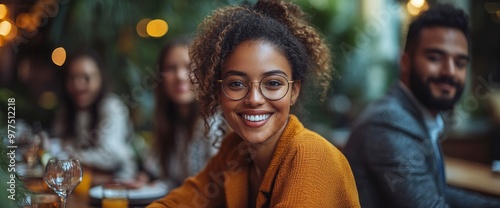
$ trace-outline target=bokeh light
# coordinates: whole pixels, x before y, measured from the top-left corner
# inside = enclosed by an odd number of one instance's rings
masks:
[[[29,26],[31,19],[30,15],[27,13],[22,13],[18,15],[16,19],[16,25],[20,28],[27,28]]]
[[[414,0],[407,2],[407,9],[409,14],[413,16],[415,16],[419,14],[419,13],[428,9],[428,6],[426,2],[424,1],[423,0],[423,5],[420,7],[415,7],[413,1]]]
[[[41,94],[38,100],[38,104],[43,108],[48,110],[53,109],[56,107],[58,101],[57,96],[54,92],[50,91],[46,91]]]
[[[7,12],[7,8],[4,4],[0,4],[0,19],[2,19],[6,16],[8,11]]]
[[[16,37],[18,30],[16,26],[12,23],[9,22],[11,26],[10,29],[9,33],[6,36],[5,34],[5,39],[8,41],[14,39]]]
[[[147,32],[146,28],[148,24],[151,20],[152,19],[148,19],[146,18],[141,20],[137,23],[136,28],[136,30],[138,35],[145,38],[145,37],[149,37],[149,36]]]
[[[425,4],[426,3],[425,0],[410,0],[410,2],[409,2],[413,7],[418,8],[422,8]]]
[[[55,49],[54,50],[52,54],[52,59],[53,63],[57,65],[58,66],[62,66],[64,63],[66,59],[66,52],[64,48],[63,47],[59,47]]]
[[[40,15],[44,13],[37,12],[39,13],[34,12],[36,13],[32,13],[30,16],[31,22],[30,20],[31,25],[34,25],[34,27],[40,27],[42,22],[44,21],[44,17]]]
[[[152,37],[156,37],[156,38],[164,36],[168,31],[168,24],[164,20],[158,19],[154,19],[156,20],[153,20],[148,23],[146,28],[147,34]]]
[[[12,26],[10,22],[8,21],[2,21],[0,24],[0,35],[5,36],[6,36],[10,33]]]

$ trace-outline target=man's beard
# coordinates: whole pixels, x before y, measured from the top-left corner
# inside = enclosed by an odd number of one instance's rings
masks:
[[[418,100],[427,108],[430,109],[442,111],[448,110],[453,108],[460,98],[463,92],[464,86],[459,83],[452,78],[447,76],[434,77],[430,77],[426,80],[422,80],[424,79],[418,75],[417,75],[415,66],[412,65],[410,72],[410,89]],[[438,98],[433,96],[431,90],[430,86],[431,82],[438,83],[444,83],[449,84],[455,87],[456,92],[453,98]]]

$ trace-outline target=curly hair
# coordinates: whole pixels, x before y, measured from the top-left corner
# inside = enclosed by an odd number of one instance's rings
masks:
[[[305,20],[305,15],[297,5],[279,0],[260,0],[254,5],[229,6],[216,10],[201,23],[198,27],[196,36],[190,48],[191,64],[191,81],[195,89],[200,106],[200,113],[205,121],[206,131],[209,127],[208,119],[216,113],[218,108],[218,98],[220,89],[215,80],[220,79],[222,69],[227,58],[241,42],[253,40],[265,41],[272,44],[287,58],[292,68],[292,78],[301,82],[303,87],[310,92],[317,92],[321,101],[325,98],[332,78],[333,68],[331,64],[332,58],[331,52],[323,37]]]

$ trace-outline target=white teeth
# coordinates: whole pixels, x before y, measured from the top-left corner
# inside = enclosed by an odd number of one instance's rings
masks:
[[[246,120],[253,121],[251,122],[256,122],[265,120],[269,118],[270,114],[265,114],[261,115],[243,115],[243,118]]]

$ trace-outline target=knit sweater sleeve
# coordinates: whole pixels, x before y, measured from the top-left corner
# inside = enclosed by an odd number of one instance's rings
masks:
[[[281,168],[279,168],[285,171],[279,171],[276,179],[275,192],[271,203],[271,207],[340,207],[360,207],[354,178],[347,160],[341,152],[325,140],[315,133],[310,132],[299,136],[306,138],[300,140],[308,142],[300,142],[293,145],[290,149]]]
[[[225,205],[224,178],[224,173],[226,170],[226,161],[228,153],[233,149],[234,144],[236,141],[232,138],[225,138],[218,153],[213,157],[209,161],[203,170],[196,175],[185,180],[181,186],[171,191],[168,195],[163,198],[158,200],[147,206],[147,208],[183,207],[219,207]]]

